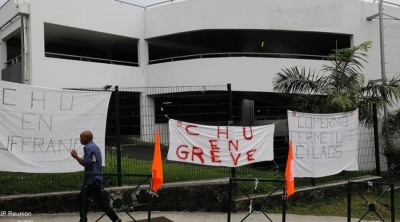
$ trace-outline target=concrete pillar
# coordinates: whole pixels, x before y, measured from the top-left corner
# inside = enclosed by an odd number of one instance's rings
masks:
[[[140,95],[140,128],[141,140],[145,142],[152,142],[154,141],[155,129],[155,105],[154,98],[148,96],[143,91]]]
[[[147,67],[149,59],[148,46],[148,45],[147,41],[143,38],[141,38],[138,43],[138,57],[139,67],[142,67],[140,68],[145,69]]]
[[[4,70],[2,69],[6,68],[4,63],[7,61],[7,48],[6,41],[2,40],[0,40],[0,70]]]

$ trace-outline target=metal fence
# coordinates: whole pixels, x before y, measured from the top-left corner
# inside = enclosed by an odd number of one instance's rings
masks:
[[[288,150],[286,113],[288,109],[296,110],[288,105],[268,105],[262,106],[256,105],[248,98],[244,99],[243,95],[239,96],[232,96],[229,85],[199,86],[151,87],[134,87],[102,89],[79,89],[83,90],[111,90],[112,94],[109,105],[106,130],[106,166],[102,169],[106,173],[137,173],[147,174],[151,172],[151,164],[153,155],[155,131],[159,129],[164,166],[164,183],[179,181],[229,177],[233,175],[242,178],[252,177],[256,178],[283,179]],[[170,118],[192,123],[208,125],[217,125],[254,126],[275,123],[274,148],[274,161],[262,162],[235,168],[204,166],[170,161],[166,160],[169,142],[168,122]],[[26,193],[37,193],[80,189],[83,181],[83,172],[59,174],[35,174],[0,172],[0,195],[8,195]],[[360,174],[374,174],[375,167],[374,140],[373,128],[361,127],[359,138],[359,156]],[[103,186],[112,186],[125,185],[137,183],[134,178],[106,178]],[[381,164],[382,170],[386,170],[386,164]],[[343,177],[347,175],[341,174],[335,177]],[[323,181],[330,178],[324,178],[317,181]],[[382,163],[386,159],[382,156]]]

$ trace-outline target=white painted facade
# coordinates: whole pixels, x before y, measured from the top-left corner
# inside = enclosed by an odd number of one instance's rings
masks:
[[[143,9],[108,0],[77,0],[61,1],[57,2],[49,0],[32,0],[28,5],[31,10],[27,19],[28,46],[26,84],[50,87],[62,88],[87,87],[100,87],[106,84],[125,86],[146,86],[146,79],[143,70],[137,67],[121,66],[97,63],[92,63],[50,58],[45,57],[44,52],[44,23],[49,23],[123,36],[140,39],[143,32]],[[9,19],[10,16],[6,17],[3,11],[13,7],[19,7],[12,1],[8,1],[0,11],[0,23],[2,24]],[[8,38],[2,34],[9,28],[7,25],[1,33],[3,38]],[[1,57],[2,64],[4,65],[5,59]]]
[[[26,46],[25,51],[25,84],[57,88],[99,88],[107,84],[123,87],[190,86],[213,85],[225,85],[231,82],[233,91],[272,92],[272,78],[283,68],[298,66],[319,70],[324,62],[316,60],[273,58],[233,57],[205,58],[161,63],[149,65],[149,54],[146,39],[197,30],[230,29],[274,30],[322,32],[344,34],[352,36],[352,45],[357,45],[365,41],[373,41],[373,47],[369,52],[369,59],[363,71],[367,80],[381,79],[379,20],[367,21],[367,17],[378,13],[378,4],[369,3],[356,0],[281,0],[277,1],[269,0],[190,0],[147,8],[142,8],[110,0],[30,0],[29,4],[17,4],[10,0],[0,10],[0,70],[5,69],[6,55],[6,40],[21,30],[21,18],[18,13],[25,19]],[[44,23],[55,24],[138,39],[138,57],[139,67],[124,66],[45,57]],[[386,75],[389,79],[400,72],[400,21],[384,20],[384,26],[386,65]],[[160,129],[163,136],[168,129],[166,124],[155,124],[153,118],[141,117],[142,132],[154,132],[155,128]],[[400,18],[400,8],[385,6],[385,14]],[[141,103],[152,104],[153,100],[142,93]],[[151,142],[150,133],[142,133],[142,140]],[[141,111],[153,113],[153,109],[143,107]],[[367,166],[365,170],[373,169],[375,166]],[[9,24],[11,18],[15,19]]]
[[[145,39],[177,33],[207,29],[244,29],[310,31],[347,34],[352,36],[353,46],[371,39],[374,44],[369,53],[370,58],[364,72],[368,80],[381,78],[379,39],[379,23],[377,19],[367,22],[366,17],[378,13],[378,5],[354,0],[308,0],[304,1],[288,0],[273,1],[269,0],[255,0],[250,2],[239,0],[192,0],[152,7],[146,9],[110,0],[70,0],[66,1],[42,0],[31,0],[29,4],[17,4],[13,1],[8,1],[0,10],[0,25],[4,24],[19,12],[21,7],[29,8],[26,18],[27,50],[26,55],[26,84],[61,88],[100,87],[106,84],[117,85],[121,87],[142,86],[211,85],[223,85],[231,82],[233,90],[242,91],[272,91],[272,77],[282,68],[287,68],[297,65],[318,70],[323,61],[295,59],[237,57],[198,59],[148,65],[148,51]],[[138,39],[139,67],[123,66],[49,58],[44,56],[44,22],[123,36]],[[386,73],[388,78],[400,72],[400,21],[384,21],[387,60]],[[13,33],[18,30],[21,24],[19,16],[15,21],[3,28],[0,33],[1,44],[0,49],[0,68],[3,69],[6,61],[4,41]],[[400,18],[400,9],[386,6],[385,13]]]

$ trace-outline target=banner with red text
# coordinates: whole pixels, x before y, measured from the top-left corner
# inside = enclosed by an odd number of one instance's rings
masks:
[[[274,157],[273,148],[273,143],[275,126],[274,124],[262,126],[210,126],[190,123],[169,119],[170,143],[167,159],[175,161],[214,166],[236,167],[263,161],[272,161]]]
[[[293,162],[294,177],[311,177],[315,178],[338,174],[343,170],[352,171],[358,171],[358,137],[359,117],[358,110],[349,112],[330,114],[316,114],[288,111],[289,137],[293,144],[293,150],[294,164]]]
[[[0,126],[0,171],[36,173],[57,173],[82,171],[83,167],[70,155],[71,149],[75,148],[79,156],[83,157],[83,147],[80,143],[80,133],[85,130],[91,130],[94,136],[93,141],[99,146],[103,156],[103,166],[105,159],[104,155],[106,118],[111,92],[105,91],[78,91],[47,88],[0,81]]]

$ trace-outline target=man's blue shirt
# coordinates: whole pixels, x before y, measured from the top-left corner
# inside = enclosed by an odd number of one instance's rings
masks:
[[[101,152],[98,146],[92,141],[89,141],[84,147],[84,154],[83,161],[85,165],[84,173],[102,173],[102,157]],[[103,176],[101,175],[96,175],[94,178],[99,181],[103,183]],[[91,177],[93,176],[89,177],[85,185],[89,185],[93,183],[93,177]],[[95,158],[92,157],[95,156]]]

